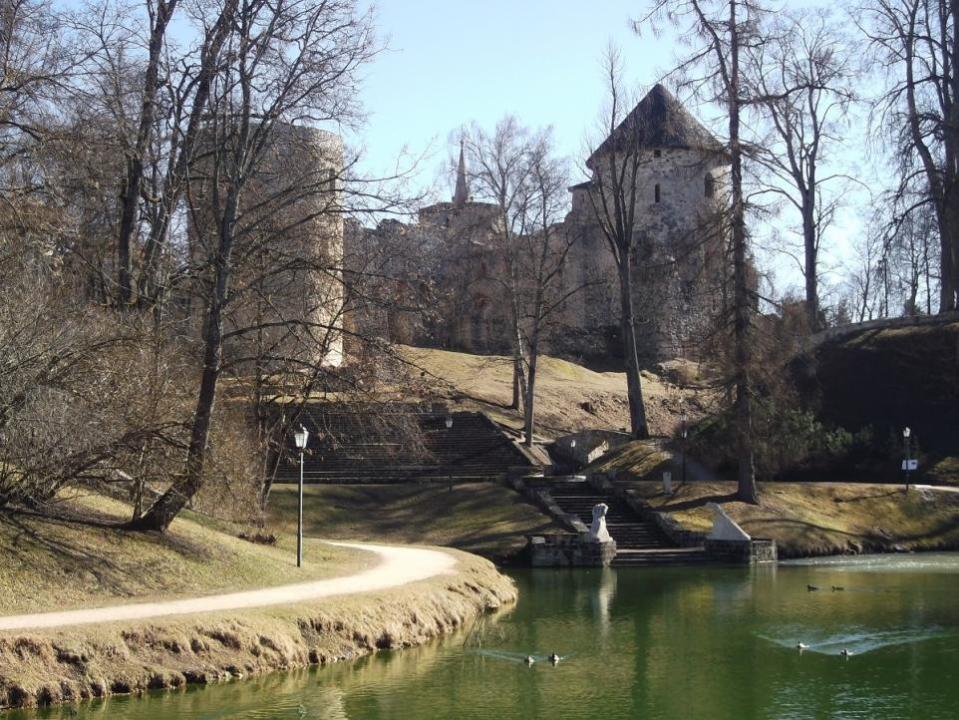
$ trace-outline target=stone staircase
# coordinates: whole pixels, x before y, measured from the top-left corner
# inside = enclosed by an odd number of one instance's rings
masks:
[[[376,484],[410,482],[501,482],[512,473],[526,473],[535,470],[534,459],[529,456],[491,420],[482,413],[412,408],[404,414],[407,436],[389,431],[388,427],[371,430],[372,421],[361,412],[339,410],[334,406],[317,405],[306,409],[301,420],[310,433],[304,467],[305,483]],[[278,467],[275,483],[297,483],[299,478],[298,456],[293,450],[289,459]],[[453,418],[452,427],[446,428],[447,417]]]
[[[644,520],[625,503],[614,497],[598,492],[586,480],[569,478],[552,481],[549,485],[549,494],[557,506],[567,514],[579,517],[588,528],[592,520],[592,508],[599,503],[605,503],[609,508],[606,518],[608,531],[617,544],[617,553],[612,565],[616,567],[633,567],[666,564],[685,564],[709,562],[703,547],[679,547],[672,544],[654,523]]]

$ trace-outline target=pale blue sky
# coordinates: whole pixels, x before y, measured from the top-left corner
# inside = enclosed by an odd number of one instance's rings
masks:
[[[534,127],[553,126],[560,154],[581,158],[585,134],[594,126],[604,100],[602,58],[610,40],[622,49],[630,81],[647,85],[657,80],[656,70],[667,66],[673,54],[669,42],[636,37],[628,23],[642,5],[638,0],[605,0],[590,2],[567,0],[490,0],[470,3],[445,0],[382,0],[376,3],[378,28],[391,47],[367,68],[363,94],[370,121],[356,139],[366,150],[365,168],[373,172],[390,172],[404,146],[416,155],[430,148],[435,154],[424,163],[429,180],[443,163],[452,131],[471,120],[490,129],[504,114],[516,115],[524,125]]]

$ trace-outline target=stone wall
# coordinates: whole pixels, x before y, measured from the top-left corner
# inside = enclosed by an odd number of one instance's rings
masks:
[[[593,542],[580,535],[554,535],[529,536],[527,549],[531,567],[608,567],[616,555],[616,545],[615,541],[603,542]]]

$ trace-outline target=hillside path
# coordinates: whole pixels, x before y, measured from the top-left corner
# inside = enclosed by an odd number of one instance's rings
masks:
[[[120,621],[138,620],[215,611],[247,609],[290,604],[336,596],[375,591],[397,587],[443,574],[452,574],[457,561],[452,555],[440,551],[421,548],[387,546],[362,543],[330,542],[334,545],[370,551],[380,556],[382,562],[371,568],[352,575],[246,591],[166,601],[138,603],[56,612],[49,612],[0,617],[0,631],[48,628]]]

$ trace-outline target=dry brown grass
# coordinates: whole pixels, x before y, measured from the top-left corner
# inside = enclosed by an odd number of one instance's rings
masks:
[[[635,481],[626,485],[634,488],[656,509],[669,513],[686,529],[708,532],[713,518],[706,504],[717,501],[750,535],[776,539],[781,557],[790,557],[872,551],[913,550],[931,550],[959,547],[959,493],[913,489],[906,493],[902,485],[809,483],[765,483],[760,486],[760,505],[751,505],[736,500],[734,482],[687,483],[668,498],[657,481]]]
[[[457,572],[383,592],[329,599],[285,607],[192,616],[133,624],[119,623],[98,627],[84,626],[53,631],[0,634],[0,707],[58,703],[93,697],[210,682],[278,670],[348,660],[384,649],[412,646],[467,625],[481,614],[515,601],[515,589],[511,581],[498,573],[488,560],[450,550],[458,556]]]
[[[550,438],[588,428],[619,430],[629,425],[625,373],[596,372],[567,361],[543,355],[539,364],[537,384],[537,433]],[[452,402],[458,408],[485,412],[504,425],[516,428],[523,426],[520,414],[508,408],[512,398],[512,374],[510,358],[503,356],[482,356],[432,349],[400,347],[403,357],[423,373],[422,378],[435,397]],[[711,392],[691,387],[682,387],[645,370],[642,375],[649,426],[652,435],[671,435],[678,421],[680,398],[687,398],[690,414],[695,415],[710,402]]]
[[[604,473],[614,478],[622,473],[638,478],[649,477],[670,465],[672,458],[671,454],[663,449],[661,443],[654,441],[641,441],[630,442],[612,451],[592,464],[587,468],[588,472]]]
[[[300,573],[296,570],[293,537],[281,536],[276,546],[256,545],[190,519],[177,519],[167,533],[132,533],[115,526],[130,516],[127,505],[99,495],[64,499],[57,509],[58,517],[22,512],[0,512],[0,551],[4,559],[0,566],[0,614],[16,614],[53,609],[63,610],[137,600],[150,600],[269,586],[348,573],[365,559],[366,554],[344,548],[334,548],[315,540],[308,540],[305,566]]]

